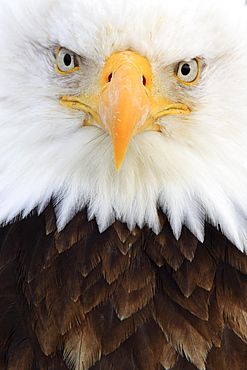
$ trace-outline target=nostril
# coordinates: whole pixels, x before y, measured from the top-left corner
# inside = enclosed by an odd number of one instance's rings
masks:
[[[112,73],[110,73],[108,77],[108,82],[110,82],[112,78]]]
[[[145,87],[146,85],[146,80],[145,76],[142,76],[142,82]]]

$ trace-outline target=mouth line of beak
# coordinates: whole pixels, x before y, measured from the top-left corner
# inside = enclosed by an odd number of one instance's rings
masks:
[[[151,118],[152,116],[155,120],[163,116],[172,114],[187,114],[191,111],[190,110],[186,105],[179,103],[175,103],[168,106],[167,105],[164,109],[160,109],[152,114],[152,111],[151,114]]]
[[[96,108],[94,108],[82,98],[79,96],[63,96],[61,99],[61,104],[65,106],[73,109],[80,110],[84,111],[90,114],[91,117],[85,121],[85,126],[95,126],[95,124],[105,130],[105,126],[102,122],[99,114]],[[179,103],[175,103],[160,109],[153,109],[147,118],[145,123],[153,122],[154,131],[162,131],[158,129],[159,125],[156,120],[161,117],[172,114],[187,114],[191,111],[186,105]],[[93,117],[95,123],[92,120]],[[152,130],[152,127],[149,128]]]
[[[91,118],[92,116],[98,125],[99,124],[101,127],[100,123],[101,121],[100,116],[97,111],[96,109],[92,108],[90,104],[86,103],[80,96],[76,97],[77,96],[63,96],[60,101],[62,105],[73,109],[80,110],[84,111],[90,114]],[[87,124],[88,126],[88,121]]]

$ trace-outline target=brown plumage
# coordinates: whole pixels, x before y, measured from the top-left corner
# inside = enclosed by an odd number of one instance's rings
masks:
[[[0,229],[1,260],[0,281],[1,292],[0,343],[0,369],[12,370],[45,369],[67,369],[71,368],[101,370],[123,370],[130,369],[147,370],[166,369],[181,370],[206,369],[210,370],[247,369],[247,258],[218,231],[207,223],[205,229],[205,241],[201,244],[185,227],[179,240],[175,239],[165,216],[160,212],[161,232],[158,236],[145,227],[130,232],[125,225],[117,221],[100,235],[95,220],[88,221],[86,210],[79,212],[59,234],[56,230],[53,209],[51,205],[39,216],[33,215]]]

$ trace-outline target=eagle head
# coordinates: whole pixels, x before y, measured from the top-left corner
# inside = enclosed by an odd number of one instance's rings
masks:
[[[55,206],[58,230],[62,229],[78,210],[87,207],[89,219],[96,218],[100,232],[104,230],[116,219],[126,223],[130,229],[146,225],[158,233],[160,229],[158,208],[168,216],[175,237],[179,237],[183,225],[187,226],[199,240],[203,240],[205,220],[211,222],[242,250],[246,249],[247,183],[247,16],[243,1],[188,0],[157,0],[150,2],[124,0],[73,0],[69,3],[56,0],[24,0],[12,1],[2,0],[0,6],[0,48],[1,52],[0,65],[0,221],[5,224],[18,216],[23,218],[36,208],[40,213],[52,199]]]

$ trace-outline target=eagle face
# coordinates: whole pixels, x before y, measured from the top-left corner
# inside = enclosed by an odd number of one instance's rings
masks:
[[[246,158],[247,122],[247,52],[246,11],[242,1],[217,2],[209,1],[158,1],[152,2],[109,0],[99,1],[73,0],[69,4],[56,0],[4,2],[0,6],[0,45],[2,52],[0,60],[0,123],[1,127],[0,148],[1,165],[0,174],[1,223],[7,223],[20,214],[24,217],[36,208],[41,212],[51,199],[55,203],[58,229],[62,229],[75,213],[86,206],[89,218],[96,218],[100,232],[104,230],[116,219],[126,222],[129,228],[148,226],[158,233],[160,228],[157,209],[162,209],[168,216],[174,235],[178,238],[184,223],[199,240],[203,240],[205,219],[220,228],[227,237],[243,250],[246,244],[247,166]]]

